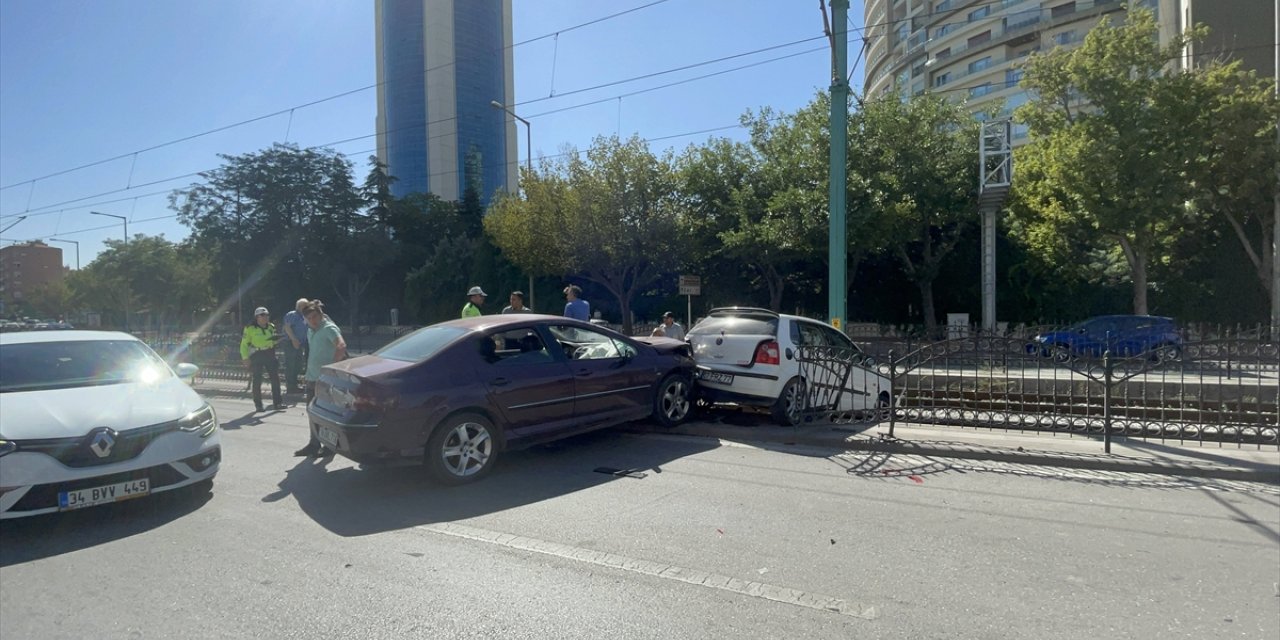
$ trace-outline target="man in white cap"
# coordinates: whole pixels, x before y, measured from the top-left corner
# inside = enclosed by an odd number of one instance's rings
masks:
[[[461,313],[462,318],[482,316],[482,313],[479,307],[483,304],[487,296],[480,286],[473,286],[468,292],[468,301],[463,307]]]
[[[240,346],[240,355],[251,371],[251,387],[254,404],[258,412],[264,411],[261,389],[262,377],[266,376],[271,386],[273,404],[272,408],[278,410],[283,409],[280,384],[278,374],[279,364],[275,354],[276,341],[282,336],[277,335],[275,325],[271,323],[268,308],[258,307],[254,312],[254,322],[245,327]]]

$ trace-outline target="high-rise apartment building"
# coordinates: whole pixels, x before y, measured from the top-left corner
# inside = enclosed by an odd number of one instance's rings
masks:
[[[1105,16],[1118,23],[1130,6],[1144,6],[1155,12],[1163,41],[1194,23],[1209,25],[1212,36],[1189,51],[1183,65],[1212,56],[1241,57],[1246,67],[1267,75],[1275,72],[1271,61],[1274,19],[1273,0],[866,0],[865,9],[867,56],[864,91],[868,98],[897,92],[909,96],[931,91],[966,100],[974,113],[987,110],[995,100],[1004,100],[1003,114],[1008,114],[1029,99],[1020,84],[1022,74],[1016,63],[1031,53],[1057,47],[1077,47],[1087,33]],[[1014,144],[1025,142],[1026,126],[1014,125]]]
[[[510,104],[514,100],[511,0],[375,0],[378,97],[378,155],[397,179],[392,190],[397,197],[413,192],[429,192],[447,200],[460,200],[467,185],[469,160],[480,167],[478,179],[482,198],[486,203],[496,190],[516,191],[518,175],[517,141],[514,119],[490,103]]]
[[[51,283],[61,282],[64,277],[62,249],[50,246],[39,240],[0,248],[0,301],[4,302],[5,309],[16,303],[20,303],[33,292]]]

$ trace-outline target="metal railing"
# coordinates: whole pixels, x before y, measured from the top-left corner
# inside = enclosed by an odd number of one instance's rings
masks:
[[[976,334],[923,344],[904,352],[892,348],[883,359],[830,348],[800,348],[801,377],[807,380],[806,421],[817,423],[887,422],[890,436],[898,422],[1101,436],[1108,453],[1114,437],[1263,446],[1280,444],[1280,345],[1260,335],[1229,333],[1143,347],[1117,340],[1104,345],[1058,347],[1027,337]],[[887,388],[893,407],[872,400],[865,389]]]

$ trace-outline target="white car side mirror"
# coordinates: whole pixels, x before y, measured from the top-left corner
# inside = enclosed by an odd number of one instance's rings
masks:
[[[179,363],[174,369],[176,375],[188,384],[192,384],[199,371],[199,367],[197,365],[189,363]]]

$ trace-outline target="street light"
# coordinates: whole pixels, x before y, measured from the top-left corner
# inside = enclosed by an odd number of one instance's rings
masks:
[[[519,116],[509,108],[497,100],[493,100],[489,105],[504,112],[523,123],[526,127],[526,169],[529,179],[532,179],[532,168],[531,123],[527,120]],[[533,276],[529,274],[529,305],[532,309],[535,305]],[[525,190],[526,198],[528,195],[527,189]]]
[[[50,238],[49,241],[53,242],[57,242],[70,243],[75,245],[76,249],[76,260],[77,270],[80,270],[80,261],[79,242],[74,240],[69,240],[54,238]]]
[[[129,236],[127,223],[128,219],[124,216],[93,211],[89,211],[90,214],[116,218],[122,221],[124,228],[124,246],[127,248]],[[126,292],[124,303],[125,309],[125,331],[128,332],[130,323],[130,309],[128,292]]]

